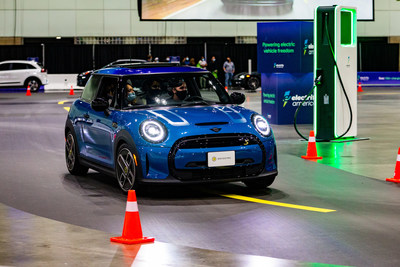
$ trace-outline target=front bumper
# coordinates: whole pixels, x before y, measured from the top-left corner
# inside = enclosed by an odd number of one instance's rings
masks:
[[[213,136],[209,135],[195,136],[182,138],[175,142],[172,148],[166,147],[145,147],[139,148],[139,152],[143,175],[141,181],[147,183],[191,183],[240,181],[260,178],[277,175],[276,149],[273,137],[269,138],[263,142],[255,136],[250,134],[222,134]],[[208,167],[207,158],[207,153],[212,152],[224,152],[226,151],[235,151],[235,165],[231,166],[215,167]]]

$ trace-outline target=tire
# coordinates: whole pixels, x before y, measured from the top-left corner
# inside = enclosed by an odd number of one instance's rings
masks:
[[[86,175],[88,171],[89,168],[84,166],[80,164],[79,159],[78,152],[77,154],[78,148],[78,146],[75,138],[71,131],[68,131],[66,136],[65,149],[65,156],[67,168],[69,172],[73,175]]]
[[[30,87],[30,91],[33,92],[38,92],[39,88],[40,90],[41,83],[39,79],[32,77],[28,77],[30,78],[26,79],[25,84],[24,82],[25,87],[28,87],[28,84]]]
[[[140,169],[137,165],[137,157],[132,148],[128,144],[124,143],[118,149],[117,154],[115,158],[115,171],[117,180],[120,187],[125,193],[132,189],[136,187],[137,181],[138,172]]]
[[[260,86],[260,82],[258,78],[256,77],[250,77],[247,81],[247,86],[249,90],[255,90]]]
[[[256,179],[245,181],[243,181],[244,184],[251,189],[265,189],[271,185],[274,181],[276,177],[277,176],[271,176],[273,177],[269,177],[260,179]]]

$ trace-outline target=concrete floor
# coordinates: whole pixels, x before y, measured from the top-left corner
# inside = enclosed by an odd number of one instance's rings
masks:
[[[300,173],[309,172],[309,177],[299,176],[296,170],[285,164],[279,166],[281,177],[288,178],[274,183],[272,193],[280,189],[282,193],[300,199],[313,201],[319,205],[323,203],[333,205],[342,202],[340,206],[346,214],[346,222],[357,224],[346,226],[337,221],[333,231],[337,233],[334,240],[329,241],[332,245],[329,257],[322,258],[307,249],[311,247],[305,238],[318,228],[314,227],[296,230],[297,226],[284,220],[284,212],[275,218],[277,223],[287,226],[287,231],[270,236],[273,238],[288,238],[296,236],[303,238],[304,247],[300,248],[301,241],[290,240],[300,253],[293,258],[279,250],[282,246],[276,247],[277,252],[269,253],[280,257],[265,257],[241,254],[234,250],[226,251],[223,248],[208,250],[203,247],[213,248],[212,244],[195,248],[157,241],[153,244],[127,246],[111,243],[109,239],[116,231],[98,231],[65,223],[68,219],[56,221],[21,211],[26,210],[35,214],[51,218],[56,216],[47,215],[45,209],[51,205],[53,197],[48,197],[49,203],[39,202],[35,212],[29,208],[23,209],[19,203],[27,201],[27,206],[34,205],[35,199],[29,190],[36,190],[34,186],[27,186],[22,182],[16,182],[17,189],[13,188],[8,178],[22,181],[21,176],[28,177],[23,171],[25,165],[17,160],[27,154],[33,159],[26,163],[35,162],[35,154],[28,148],[23,146],[23,141],[13,140],[15,154],[6,142],[10,140],[13,131],[9,119],[15,116],[19,118],[32,118],[40,115],[40,109],[35,110],[31,115],[13,112],[7,107],[18,102],[28,106],[44,97],[39,94],[27,99],[21,94],[0,94],[0,122],[2,140],[0,144],[3,149],[0,159],[2,189],[0,202],[20,208],[16,209],[0,203],[0,265],[11,266],[199,266],[307,266],[312,262],[366,266],[399,266],[400,256],[390,252],[397,250],[399,240],[391,232],[396,233],[399,219],[397,215],[400,205],[397,195],[399,185],[384,182],[385,178],[393,176],[397,153],[400,142],[398,135],[400,131],[400,115],[398,111],[400,96],[400,88],[364,88],[365,92],[359,94],[358,120],[359,137],[369,137],[371,140],[347,143],[317,143],[318,153],[325,158],[317,163],[303,161],[298,158],[305,153],[306,142],[300,142],[291,125],[272,125],[277,142],[280,164],[292,162]],[[354,232],[353,242],[343,243],[341,249],[352,252],[349,256],[358,260],[342,261],[334,251],[335,244],[340,247],[339,240],[345,240],[347,234]],[[99,186],[99,182],[89,183],[85,181],[84,187],[74,193],[77,199],[84,193],[109,194],[114,196],[114,188],[108,191],[100,184],[104,189],[89,191],[85,187]],[[261,113],[260,92],[246,93],[249,100],[244,105]],[[347,187],[354,190],[352,194],[335,192],[336,197],[325,197],[336,182],[341,184],[335,188],[345,192]],[[29,170],[52,178],[53,174],[48,174],[45,165],[37,164],[37,168]],[[63,186],[56,189],[57,194],[73,192],[65,178]],[[149,208],[144,207],[144,218],[157,217],[157,213],[148,212]],[[301,184],[308,180],[313,186],[312,190],[300,189]],[[321,223],[321,218],[305,215],[300,220],[311,220]],[[40,132],[36,125],[41,121],[36,118],[31,125],[27,125],[36,132]],[[311,129],[311,125],[303,125],[298,128],[305,134]],[[100,200],[97,195],[98,202],[92,199],[88,206],[96,208]],[[197,238],[196,233],[185,233],[183,229],[182,236]],[[233,191],[242,189],[234,185],[222,188]],[[234,240],[237,247],[248,240]],[[381,226],[386,223],[386,229],[374,229],[374,225]],[[375,262],[366,258],[377,253]],[[244,204],[234,209],[246,209],[250,205]],[[124,203],[123,195],[113,198]],[[363,253],[358,246],[359,242],[364,242]],[[148,202],[156,203],[158,199],[149,197]],[[42,190],[53,190],[49,184]],[[324,235],[323,229],[319,229],[319,236]],[[322,173],[326,173],[326,177],[317,177]],[[45,105],[51,100],[46,100],[40,104]],[[180,202],[190,201],[181,197]],[[329,177],[335,177],[336,181],[330,181]],[[207,202],[211,205],[213,200],[208,198]],[[316,184],[318,180],[323,180],[322,184]],[[36,175],[31,177],[40,181]],[[48,151],[52,156],[55,151]],[[77,180],[81,185],[84,180]],[[69,217],[74,217],[73,210]],[[89,198],[83,198],[88,203]],[[281,211],[273,210],[277,214]],[[330,217],[334,221],[339,219]],[[39,159],[41,154],[37,153]]]

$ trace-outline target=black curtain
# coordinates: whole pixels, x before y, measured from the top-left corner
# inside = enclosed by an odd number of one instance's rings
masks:
[[[72,73],[79,73],[84,71],[93,69],[92,56],[92,45],[82,45],[60,44],[46,44],[45,49],[45,61],[47,70],[49,74]]]
[[[134,45],[95,45],[95,68],[98,69],[110,63],[119,59],[146,59],[148,52],[148,45],[144,44],[138,44]]]
[[[195,58],[196,64],[204,53],[204,41],[207,41],[207,59],[209,62],[212,56],[216,57],[220,75],[219,76],[222,82],[224,78],[222,66],[228,56],[235,62],[236,73],[243,72],[248,70],[248,59],[252,59],[252,70],[257,71],[257,44],[236,44],[230,39],[225,40],[221,38],[207,39],[202,40],[199,38],[192,40],[188,38],[188,44],[151,45],[151,49],[153,58],[159,57],[160,61],[164,61],[167,56],[175,56]],[[45,66],[48,70],[48,74],[71,73],[79,73],[84,71],[93,69],[93,45],[75,45],[68,43],[45,43]],[[358,70],[367,71],[398,71],[399,65],[399,44],[388,44],[386,39],[360,38],[358,48]],[[138,44],[136,45],[95,45],[95,68],[98,69],[109,63],[118,59],[128,58],[145,59],[149,52],[149,45],[145,44]],[[25,60],[29,57],[38,57],[40,62],[42,62],[42,47],[40,43],[11,46],[0,46],[0,61],[9,60]]]
[[[37,57],[39,58],[39,62],[42,62],[42,47],[39,43],[35,45],[21,45],[11,46],[13,45],[0,46],[0,61],[11,60],[27,60],[28,57]]]
[[[358,70],[367,71],[399,71],[399,44],[375,43],[361,43],[358,48],[359,60],[359,65]]]

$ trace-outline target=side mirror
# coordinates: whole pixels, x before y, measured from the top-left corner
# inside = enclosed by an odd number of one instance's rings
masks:
[[[233,104],[237,104],[239,105],[243,103],[244,103],[245,99],[246,99],[244,94],[243,93],[233,92],[230,96],[231,99]]]
[[[109,108],[109,104],[108,101],[102,98],[95,98],[91,103],[91,107],[93,110],[98,112],[105,111]]]

